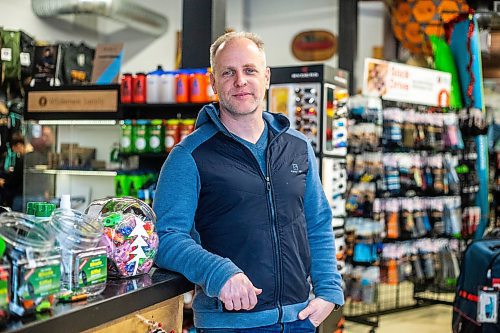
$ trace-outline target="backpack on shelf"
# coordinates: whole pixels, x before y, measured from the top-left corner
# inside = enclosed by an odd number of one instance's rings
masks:
[[[453,313],[452,328],[454,333],[474,333],[478,332],[487,333],[495,333],[500,332],[499,303],[500,299],[500,238],[493,239],[483,239],[472,242],[465,251],[460,271],[453,307]]]

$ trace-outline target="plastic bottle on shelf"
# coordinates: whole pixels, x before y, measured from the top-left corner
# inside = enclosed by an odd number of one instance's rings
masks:
[[[146,103],[151,104],[155,104],[160,103],[160,84],[161,76],[164,72],[161,65],[157,65],[157,70],[151,72],[147,74],[146,83],[146,89],[147,93],[146,98]]]
[[[147,92],[146,83],[146,75],[143,73],[138,73],[133,77],[132,84],[132,102],[141,104],[146,102],[146,96]]]
[[[180,121],[177,119],[170,119],[166,121],[167,125],[165,132],[165,146],[166,152],[170,152],[173,148],[180,140],[179,125]]]
[[[149,151],[152,153],[160,153],[164,151],[164,140],[165,136],[163,132],[164,129],[162,125],[163,121],[160,119],[154,119],[156,120],[152,120],[149,126]]]
[[[207,88],[207,83],[206,79],[207,69],[193,69],[189,75],[189,96],[190,102],[195,103],[203,103],[208,101]]]
[[[149,122],[148,120],[137,120],[134,127],[133,126],[134,146],[134,151],[137,153],[144,153],[148,152],[149,146],[148,148],[149,139],[147,136],[147,129]]]
[[[131,73],[124,73],[121,78],[120,93],[121,103],[132,103],[132,90],[133,78]]]
[[[159,89],[159,103],[171,104],[176,102],[176,80],[175,78],[176,72],[170,71],[166,71],[161,74],[160,78]]]
[[[188,103],[190,99],[189,98],[189,76],[191,72],[190,70],[179,70],[175,76],[176,84],[176,102],[179,103]]]
[[[133,153],[134,151],[134,143],[133,128],[132,121],[130,120],[125,120],[122,125],[121,128],[120,149],[121,153]]]

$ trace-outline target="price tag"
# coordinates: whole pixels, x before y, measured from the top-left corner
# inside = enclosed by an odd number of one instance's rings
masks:
[[[21,66],[28,67],[31,65],[31,60],[30,55],[29,53],[21,52],[20,55],[20,62]]]
[[[498,299],[499,291],[492,288],[484,288],[478,292],[479,301],[478,299],[478,310],[477,321],[481,323],[497,323],[498,319]]]
[[[1,55],[0,57],[2,61],[8,61],[8,62],[12,61],[12,52],[11,48],[1,48]]]

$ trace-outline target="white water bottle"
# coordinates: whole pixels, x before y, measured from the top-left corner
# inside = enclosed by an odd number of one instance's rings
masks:
[[[160,78],[163,72],[162,67],[158,66],[157,70],[149,73],[148,74],[146,78],[146,89],[147,93],[146,98],[146,103],[151,104],[155,104],[160,103],[159,95],[160,89]]]
[[[166,71],[161,75],[160,80],[159,99],[160,103],[175,103],[176,88],[175,77],[175,72],[170,72]]]

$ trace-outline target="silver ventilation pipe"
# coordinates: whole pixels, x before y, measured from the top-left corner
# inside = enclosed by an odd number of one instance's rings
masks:
[[[135,29],[155,36],[159,36],[166,32],[168,23],[167,18],[152,11],[129,0],[31,0],[33,12],[38,16],[44,18],[52,17],[65,14],[93,14],[107,17],[116,20],[129,26]]]

